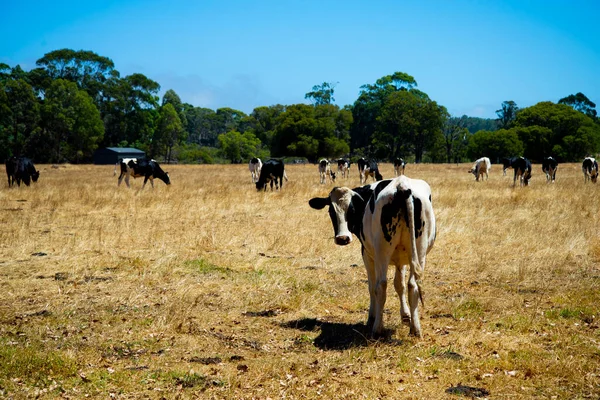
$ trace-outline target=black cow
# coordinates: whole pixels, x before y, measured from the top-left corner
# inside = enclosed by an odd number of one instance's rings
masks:
[[[8,158],[5,163],[9,187],[13,186],[15,181],[20,188],[21,180],[28,187],[32,181],[37,182],[39,175],[39,171],[36,171],[33,162],[29,158],[23,157],[13,157]]]
[[[121,172],[117,182],[119,187],[124,177],[127,187],[130,187],[129,180],[129,176],[133,176],[135,178],[140,177],[144,177],[144,182],[142,188],[142,190],[149,179],[153,188],[153,180],[156,178],[162,180],[165,184],[170,185],[170,178],[168,172],[164,172],[156,161],[152,159],[151,160],[147,160],[132,158],[126,158],[124,159],[120,159],[117,165],[120,165]]]
[[[582,164],[582,171],[584,175],[584,182],[591,180],[593,184],[597,182],[598,174],[598,164],[595,158],[590,157],[586,157]]]
[[[506,176],[506,170],[512,166],[512,162],[516,159],[516,157],[506,158],[507,157],[503,158],[499,161],[503,164],[503,176]]]
[[[282,188],[283,184],[283,178],[288,181],[284,168],[284,164],[282,160],[270,159],[263,164],[258,181],[256,183],[256,187],[258,191],[262,190],[266,191],[267,185],[270,181],[271,190],[273,190],[273,183],[275,182],[276,189]],[[279,183],[278,185],[277,179],[279,179]]]
[[[531,178],[531,174],[532,168],[531,164],[529,160],[523,157],[519,157],[512,160],[511,166],[514,170],[513,188],[516,184],[517,176],[520,182],[520,186],[528,186],[528,183]]]
[[[546,174],[547,182],[548,184],[549,182],[553,183],[555,182],[556,172],[558,167],[558,163],[554,158],[550,156],[543,159],[542,166],[542,171]]]
[[[401,158],[395,158],[394,163],[394,171],[396,176],[404,175],[405,168],[406,162]]]
[[[367,179],[370,175],[375,181],[384,180],[378,169],[378,166],[376,162],[371,160],[367,160],[363,158],[358,160],[358,166],[360,178],[360,183],[362,184],[367,182]]]

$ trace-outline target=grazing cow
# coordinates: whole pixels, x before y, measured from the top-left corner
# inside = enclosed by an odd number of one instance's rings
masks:
[[[476,178],[476,181],[479,181],[479,177],[483,182],[483,175],[485,174],[487,181],[489,178],[489,172],[491,168],[491,163],[488,157],[483,157],[477,160],[476,160],[474,164],[468,172],[473,173]]]
[[[531,178],[531,172],[532,168],[531,164],[529,160],[523,157],[519,157],[513,159],[511,166],[514,170],[513,188],[516,184],[517,177],[519,178],[520,186],[528,186],[528,183]]]
[[[547,179],[547,183],[554,183],[555,181],[556,172],[558,167],[558,162],[552,157],[547,157],[543,159],[542,165],[542,169],[545,174]]]
[[[598,164],[595,158],[590,157],[586,157],[582,164],[582,171],[584,175],[584,182],[587,183],[589,179],[593,183],[597,183],[598,174]]]
[[[510,158],[503,158],[502,157],[501,162],[503,165],[503,176],[506,176],[506,170],[511,167],[512,163],[516,158],[514,157]]]
[[[30,186],[31,181],[37,182],[40,173],[35,168],[34,164],[29,158],[23,157],[13,157],[8,158],[5,163],[9,187],[13,186],[16,181],[18,187],[20,187],[21,180],[26,186]]]
[[[350,163],[349,161],[342,158],[341,158],[337,160],[338,169],[338,173],[344,178],[350,177],[349,176],[350,168]]]
[[[394,179],[381,181],[354,189],[335,187],[326,198],[313,198],[308,202],[311,207],[319,210],[329,205],[329,213],[334,229],[334,240],[337,245],[348,245],[352,240],[352,233],[360,240],[364,264],[367,271],[370,299],[370,306],[367,327],[372,335],[381,334],[383,327],[383,310],[386,299],[387,277],[388,266],[393,264],[396,268],[394,286],[401,302],[400,314],[403,321],[410,321],[410,334],[421,337],[421,329],[418,308],[418,300],[423,301],[421,282],[425,266],[426,256],[434,244],[436,233],[435,217],[432,206],[430,186],[424,181],[400,176]],[[410,273],[408,283],[408,307],[405,299],[406,283],[406,265],[410,265]]]
[[[404,175],[405,171],[405,165],[406,165],[405,161],[401,158],[395,158],[394,163],[394,168],[395,176],[397,176]]]
[[[133,176],[135,178],[140,177],[144,177],[142,189],[144,188],[148,180],[150,180],[152,188],[154,188],[153,181],[156,178],[162,180],[165,184],[170,185],[170,178],[168,172],[164,172],[156,161],[152,159],[150,160],[145,160],[133,158],[125,158],[119,160],[118,164],[120,167],[121,172],[117,182],[119,187],[124,177],[127,187],[130,187],[129,180],[129,176]]]
[[[258,180],[262,166],[262,161],[258,158],[252,158],[249,163],[249,170],[251,174],[252,181],[254,184]]]
[[[284,168],[284,164],[282,160],[270,159],[263,164],[258,181],[256,183],[256,187],[258,191],[262,190],[266,191],[267,184],[270,182],[271,191],[273,189],[273,183],[275,182],[276,189],[282,188],[283,184],[283,178],[288,181]],[[278,185],[277,179],[279,179],[279,183]]]
[[[360,183],[362,184],[367,182],[367,179],[370,175],[374,181],[384,180],[378,169],[378,166],[376,162],[371,160],[367,160],[363,158],[358,160],[359,175]]]

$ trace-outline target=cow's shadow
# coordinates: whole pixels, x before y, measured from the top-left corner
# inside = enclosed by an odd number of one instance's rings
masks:
[[[376,338],[369,337],[369,334],[366,325],[361,323],[353,324],[342,323],[321,321],[314,318],[305,318],[281,323],[281,327],[313,332],[319,330],[319,334],[314,340],[314,345],[319,348],[325,350],[340,350],[358,347],[363,347],[375,343],[379,343],[383,342],[387,344],[398,345],[402,344],[402,341],[392,338],[394,331],[389,329],[384,329],[384,332]]]

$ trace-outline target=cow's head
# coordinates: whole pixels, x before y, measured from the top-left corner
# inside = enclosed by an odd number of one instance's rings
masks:
[[[529,181],[531,178],[532,176],[530,168],[529,170],[525,170],[523,174],[523,180],[524,186],[528,186]]]
[[[266,192],[267,182],[264,180],[259,179],[255,184],[256,186],[257,191],[265,190]]]
[[[169,185],[171,184],[170,179],[169,173],[165,171],[164,176],[165,174],[165,176],[163,180],[164,180],[165,184]]]
[[[335,182],[336,177],[336,173],[332,171],[330,171],[330,174],[332,182]]]
[[[329,214],[334,230],[334,240],[337,245],[346,245],[352,242],[352,233],[359,235],[366,202],[359,194],[346,187],[335,187],[326,198],[313,198],[309,201],[309,205],[313,208],[318,210],[322,209],[326,206],[329,206]]]
[[[596,183],[598,178],[598,169],[593,167],[592,168],[590,173],[591,181],[594,183]]]
[[[33,181],[33,182],[37,182],[38,178],[39,180],[39,175],[40,175],[39,171],[38,171],[31,173],[31,177]]]
[[[380,174],[378,170],[375,170],[375,176],[377,181],[379,181],[383,180],[383,176]]]

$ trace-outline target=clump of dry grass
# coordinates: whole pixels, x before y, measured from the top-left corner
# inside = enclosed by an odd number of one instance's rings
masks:
[[[376,342],[363,336],[369,301],[358,241],[346,247],[335,246],[328,214],[308,208],[308,198],[325,195],[332,187],[320,184],[316,166],[287,165],[289,180],[280,192],[256,193],[246,166],[168,166],[173,184],[140,191],[141,180],[133,180],[133,188],[117,187],[111,166],[43,166],[39,183],[29,188],[0,190],[0,256],[0,393],[6,397],[118,397],[305,398],[440,398],[459,383],[488,390],[493,397],[542,398],[579,398],[600,396],[600,342],[598,324],[600,246],[598,240],[597,185],[584,185],[578,164],[561,165],[554,185],[547,185],[538,165],[529,188],[512,188],[512,177],[502,177],[500,167],[494,164],[489,182],[475,182],[465,165],[407,165],[407,176],[427,180],[433,191],[433,202],[438,224],[438,239],[428,258],[425,277],[426,307],[422,319],[424,339],[411,338],[399,319],[399,303],[390,289],[384,318],[389,335]],[[358,176],[353,169],[353,176],[341,184],[358,187]],[[393,166],[381,165],[384,177],[392,176]]]

